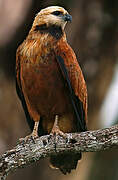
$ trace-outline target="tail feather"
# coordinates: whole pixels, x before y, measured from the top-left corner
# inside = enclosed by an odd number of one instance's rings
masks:
[[[76,169],[78,161],[79,160],[80,160],[82,155],[81,154],[81,153],[76,154],[68,153],[65,154],[65,153],[61,154],[60,154],[53,156],[50,157],[50,161],[51,165],[50,166],[51,168],[60,169],[61,172],[66,175],[66,174],[71,172],[71,170]]]

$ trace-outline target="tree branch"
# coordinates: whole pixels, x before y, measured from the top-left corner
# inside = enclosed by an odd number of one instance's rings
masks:
[[[113,148],[114,147],[118,147],[118,125],[109,128],[97,130],[95,131],[90,131],[79,133],[71,133],[67,134],[67,140],[62,137],[58,136],[54,136],[48,135],[44,136],[34,139],[29,138],[26,142],[24,141],[23,141],[17,145],[17,146],[10,150],[5,152],[4,154],[0,156],[0,179],[3,180],[6,178],[9,173],[14,171],[18,168],[26,167],[30,164],[39,160],[43,158],[48,157],[52,155],[56,155],[58,153],[64,153],[68,152],[68,151],[73,153],[84,152],[92,152],[101,151]]]

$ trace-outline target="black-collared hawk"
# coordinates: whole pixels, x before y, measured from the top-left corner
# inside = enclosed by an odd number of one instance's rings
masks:
[[[40,136],[52,133],[57,134],[64,135],[64,133],[86,131],[87,111],[87,90],[84,78],[81,69],[77,60],[75,54],[72,49],[67,42],[65,33],[64,28],[67,22],[72,20],[71,16],[64,8],[56,6],[52,6],[41,10],[36,16],[31,29],[28,35],[22,44],[18,47],[16,55],[16,87],[18,95],[22,103],[23,108],[29,125],[32,131],[31,136]],[[75,157],[74,155],[68,156],[70,155],[60,156],[58,155],[54,157],[52,156],[50,160],[53,166],[60,169],[64,174],[71,172],[71,170],[76,168],[78,160],[81,159],[81,154],[79,153]]]

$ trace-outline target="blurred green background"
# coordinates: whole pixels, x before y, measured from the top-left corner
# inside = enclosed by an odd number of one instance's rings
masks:
[[[84,74],[88,89],[89,101],[89,105],[88,112],[89,116],[88,121],[88,129],[93,130],[110,126],[117,123],[118,117],[118,38],[118,1],[104,0],[59,0],[18,0],[20,1],[12,0],[0,0],[0,154],[14,146],[20,137],[24,137],[30,133],[29,127],[26,122],[25,116],[19,100],[16,93],[15,86],[15,56],[16,50],[20,43],[24,40],[30,29],[35,15],[43,8],[52,5],[59,5],[67,9],[73,18],[72,23],[67,25],[66,30],[68,42],[71,45],[75,52],[79,61]],[[111,151],[95,153],[83,153],[83,157],[76,170],[69,175],[65,176],[61,174],[58,170],[53,170],[48,167],[48,159],[40,161],[27,168],[18,170],[14,173],[8,176],[7,180],[22,180],[20,179],[37,180],[56,180],[79,180],[118,180],[118,173],[117,169],[118,165],[117,159],[118,155],[118,150],[111,150]]]

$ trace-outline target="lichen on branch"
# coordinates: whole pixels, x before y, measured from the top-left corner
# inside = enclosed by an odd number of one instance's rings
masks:
[[[43,158],[48,157],[52,155],[56,155],[58,153],[64,153],[71,152],[69,153],[87,152],[91,152],[102,151],[110,149],[115,147],[116,149],[118,146],[118,125],[116,125],[109,128],[92,131],[88,131],[79,133],[70,133],[66,134],[68,138],[64,138],[60,136],[56,136],[48,135],[36,138],[37,139],[30,138],[26,141],[19,142],[13,149],[7,151],[3,154],[0,157],[0,178],[1,180],[5,180],[9,173],[14,171],[19,168],[27,167],[30,164],[34,162],[38,161]]]

